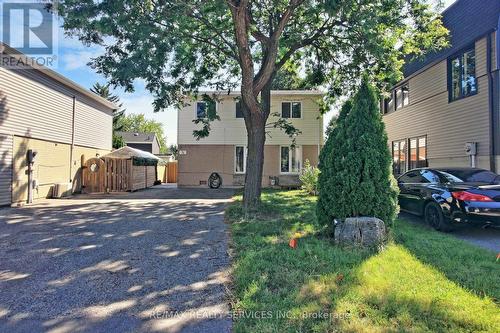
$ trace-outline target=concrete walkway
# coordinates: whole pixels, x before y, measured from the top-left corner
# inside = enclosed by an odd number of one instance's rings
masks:
[[[231,322],[227,315],[229,310],[226,292],[230,262],[227,251],[228,241],[227,227],[223,221],[223,209],[232,194],[232,190],[184,189],[156,187],[148,190],[128,194],[75,197],[71,199],[43,201],[29,207],[0,209],[0,332],[152,332],[231,332]]]

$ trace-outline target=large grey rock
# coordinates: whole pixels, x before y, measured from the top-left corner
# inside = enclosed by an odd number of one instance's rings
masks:
[[[384,243],[387,237],[386,227],[383,221],[374,217],[356,217],[344,219],[345,221],[338,223],[335,228],[334,235],[335,243],[343,245],[369,247],[378,246]]]

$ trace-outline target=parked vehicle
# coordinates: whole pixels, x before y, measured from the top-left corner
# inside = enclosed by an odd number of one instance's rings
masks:
[[[411,213],[423,216],[428,224],[438,230],[446,231],[451,230],[455,223],[469,223],[500,224],[500,176],[490,171],[476,168],[421,168],[408,171],[398,178],[398,182],[400,190],[399,203],[402,210]]]

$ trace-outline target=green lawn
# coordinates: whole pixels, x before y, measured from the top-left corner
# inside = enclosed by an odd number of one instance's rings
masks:
[[[242,217],[240,197],[226,211],[227,220],[231,224],[234,267],[233,309],[238,315],[234,325],[235,332],[480,332],[500,332],[500,262],[495,262],[495,254],[468,244],[452,237],[417,225],[411,225],[402,220],[397,221],[392,231],[392,240],[382,252],[341,249],[333,244],[330,239],[321,236],[320,230],[315,221],[315,198],[298,191],[268,191],[263,194],[263,206],[259,216],[250,221]],[[297,249],[290,249],[287,242],[295,234],[301,234]]]

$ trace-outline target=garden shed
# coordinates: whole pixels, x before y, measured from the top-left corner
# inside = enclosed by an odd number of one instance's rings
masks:
[[[84,163],[83,172],[83,188],[85,193],[113,192],[134,191],[153,186],[157,179],[157,166],[160,161],[160,159],[151,153],[125,146],[101,157],[91,158]]]

